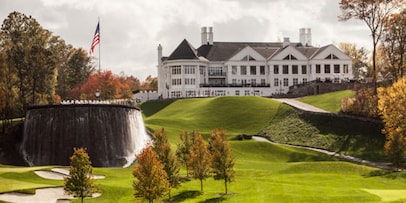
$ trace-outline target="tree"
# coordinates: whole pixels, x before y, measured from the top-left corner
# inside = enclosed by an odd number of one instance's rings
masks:
[[[70,159],[70,163],[69,176],[65,178],[64,189],[69,195],[73,195],[77,197],[81,198],[81,202],[83,203],[84,198],[90,196],[94,193],[98,191],[98,187],[95,185],[93,177],[93,168],[91,162],[85,148],[74,148],[74,152]]]
[[[208,176],[210,172],[210,169],[211,157],[203,138],[200,134],[197,134],[194,138],[194,139],[191,150],[187,158],[187,162],[191,171],[191,175],[192,173],[193,177],[200,180],[201,191],[203,194],[203,180],[205,180]]]
[[[6,77],[11,77],[16,79],[9,88],[18,90],[17,97],[14,107],[21,116],[24,112],[28,104],[44,104],[53,102],[55,96],[55,91],[58,61],[59,57],[56,53],[53,39],[55,38],[50,31],[43,29],[35,19],[18,12],[11,12],[3,22],[1,29],[0,40],[0,46],[6,58],[6,65],[8,69]]]
[[[185,165],[186,169],[186,177],[190,176],[189,175],[189,170],[187,162],[187,157],[190,152],[194,137],[194,136],[199,133],[195,130],[190,133],[186,131],[180,134],[180,137],[181,143],[178,143],[177,148],[176,154],[179,160]]]
[[[406,10],[404,10],[400,13],[392,14],[385,19],[385,23],[382,42],[383,54],[381,54],[385,57],[386,65],[388,65],[387,69],[392,75],[395,81],[403,77],[406,67]]]
[[[133,188],[135,191],[135,195],[142,197],[151,203],[156,199],[162,197],[167,190],[169,186],[166,173],[164,170],[164,165],[158,160],[156,152],[151,148],[153,147],[149,146],[144,148],[142,152],[137,156],[137,164],[134,169],[132,173],[135,178],[133,182]]]
[[[365,78],[366,74],[363,69],[368,67],[368,49],[367,51],[364,47],[358,48],[357,48],[356,44],[348,43],[340,43],[339,45],[340,51],[341,49],[344,53],[352,58],[353,70],[354,78],[358,79],[362,79]]]
[[[379,98],[378,103],[378,108],[381,114],[382,119],[384,123],[384,127],[383,131],[386,135],[385,152],[394,165],[399,166],[401,162],[405,160],[406,142],[406,106],[404,105],[406,102],[406,79],[401,79],[390,87],[386,88],[378,88],[378,95]]]
[[[154,132],[153,137],[154,142],[153,147],[153,148],[157,154],[158,159],[164,166],[164,171],[166,172],[169,185],[168,192],[168,199],[171,200],[171,188],[175,188],[180,185],[180,180],[179,173],[180,167],[175,155],[171,152],[171,148],[169,142],[168,142],[166,134],[163,128]]]
[[[224,130],[215,129],[210,133],[209,144],[209,151],[212,157],[211,166],[214,173],[214,180],[224,180],[225,194],[228,194],[227,183],[232,182],[234,178],[235,174],[234,167],[235,159],[232,155],[231,149],[227,140]]]
[[[399,5],[402,0],[340,0],[339,4],[342,14],[339,19],[343,21],[347,21],[354,18],[364,21],[367,25],[371,33],[372,39],[373,48],[372,57],[372,61],[373,73],[372,73],[375,90],[375,94],[377,86],[376,81],[377,77],[376,62],[376,47],[381,37],[385,18],[390,15],[393,10]]]

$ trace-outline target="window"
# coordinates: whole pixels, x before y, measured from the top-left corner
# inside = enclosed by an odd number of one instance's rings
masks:
[[[265,66],[260,66],[260,75],[265,75]]]
[[[237,79],[232,79],[232,85],[236,85],[237,81]]]
[[[339,59],[336,55],[332,54],[328,55],[325,59]]]
[[[181,66],[180,65],[178,66],[170,66],[172,75],[180,75],[181,73]]]
[[[250,66],[250,74],[252,75],[256,75],[256,66]]]
[[[240,95],[240,91],[239,90],[235,90],[235,95],[238,96]]]
[[[316,73],[321,73],[321,65],[320,64],[316,64]]]
[[[274,78],[274,86],[277,87],[279,86],[279,79],[278,78]]]
[[[184,70],[185,68],[185,74],[195,74],[195,67],[197,66],[193,65],[185,65],[184,68],[185,66]]]
[[[199,66],[200,71],[200,75],[204,75],[205,73],[205,66]]]
[[[186,97],[196,97],[196,91],[191,90],[187,90],[189,91],[186,91]]]
[[[302,67],[302,74],[307,74],[307,66],[305,65],[300,66]]]
[[[307,78],[303,78],[303,82],[304,84],[307,83]]]
[[[185,85],[195,85],[195,78],[185,78]]]
[[[334,78],[334,83],[339,83],[340,79],[337,77]]]
[[[265,86],[266,84],[266,80],[265,79],[261,79],[261,86]]]
[[[286,86],[284,87],[289,86],[289,82],[288,78],[284,78],[283,81],[283,86]]]
[[[243,61],[256,61],[255,58],[251,57],[253,56],[248,55],[244,57],[240,60]]]
[[[283,65],[283,74],[289,74],[289,66],[287,65]]]
[[[179,91],[172,91],[171,93],[171,97],[174,98],[181,97],[181,92]]]
[[[178,79],[172,79],[172,85],[175,85],[173,86],[177,85],[181,85],[182,83],[181,82],[181,78],[176,78]]]
[[[236,75],[237,73],[237,66],[232,66],[232,75]]]
[[[250,95],[250,91],[249,90],[245,90],[244,93],[245,96],[249,96]]]
[[[348,64],[344,64],[343,67],[343,72],[345,73],[349,73],[349,71]]]
[[[278,65],[274,65],[274,74],[279,74],[279,66]]]
[[[246,75],[247,74],[247,70],[246,66],[240,66],[240,74],[242,75]]]
[[[296,60],[298,59],[294,56],[290,54],[286,56],[283,60]]]
[[[292,65],[292,74],[298,74],[298,65]]]
[[[329,72],[330,74],[330,64],[325,64],[324,67],[324,73],[328,74]]]
[[[293,78],[293,85],[298,85],[298,78]]]
[[[221,67],[209,67],[208,70],[210,76],[224,76],[226,75],[224,71],[223,73],[223,68]]]
[[[241,82],[242,86],[246,86],[247,84],[247,80],[246,79],[242,79]]]
[[[340,73],[340,65],[338,64],[334,64],[334,73]]]
[[[256,79],[251,79],[251,86],[256,86]]]

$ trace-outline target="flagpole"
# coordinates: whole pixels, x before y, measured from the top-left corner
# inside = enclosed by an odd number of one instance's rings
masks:
[[[101,40],[100,42],[101,38],[100,25],[100,17],[98,17],[99,32],[99,73],[101,70]]]

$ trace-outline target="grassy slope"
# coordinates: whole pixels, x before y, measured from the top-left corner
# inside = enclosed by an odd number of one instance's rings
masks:
[[[355,92],[350,90],[342,90],[344,91],[340,91],[323,94],[311,96],[304,97],[299,99],[299,101],[310,104],[330,112],[337,113],[340,111],[341,107],[341,99],[347,97],[351,98],[355,96]]]
[[[268,126],[261,130],[260,134],[271,139],[279,143],[283,143],[320,148],[342,153],[374,161],[386,161],[383,152],[383,146],[385,138],[381,133],[381,125],[358,120],[354,120],[346,118],[342,118],[332,117],[328,115],[306,114],[286,105],[282,105],[273,119]]]
[[[229,186],[229,191],[234,194],[225,196],[218,195],[225,190],[222,181],[215,181],[209,177],[204,183],[204,195],[199,194],[199,181],[193,180],[183,183],[181,187],[172,190],[172,194],[177,202],[280,202],[334,202],[382,202],[382,198],[388,199],[388,193],[393,194],[389,200],[406,200],[405,173],[389,173],[360,165],[338,161],[328,156],[312,151],[281,146],[262,142],[248,141],[230,141],[236,159],[236,181]],[[270,123],[282,120],[282,112],[289,116],[289,110],[286,106],[268,99],[256,97],[220,97],[216,98],[177,100],[160,104],[150,105],[146,103],[142,106],[145,116],[145,124],[152,129],[165,128],[172,143],[177,143],[179,132],[198,128],[203,133],[207,133],[214,127],[224,127],[230,135],[241,133],[256,133],[262,128]],[[133,167],[123,169],[114,169],[96,168],[94,173],[107,175],[105,180],[97,180],[102,189],[103,195],[98,198],[86,200],[86,202],[133,202],[132,179],[131,171]],[[4,178],[5,174],[15,177],[15,169],[0,171],[0,178]],[[26,183],[39,181],[31,178],[17,179]]]

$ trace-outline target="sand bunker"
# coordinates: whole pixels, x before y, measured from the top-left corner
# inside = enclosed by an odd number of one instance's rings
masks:
[[[34,195],[14,192],[2,194],[0,194],[0,199],[7,202],[30,203],[34,202],[49,203],[53,203],[57,202],[58,203],[69,202],[68,199],[74,199],[74,197],[70,195],[65,194],[63,187],[56,187],[54,188],[50,188],[36,189],[36,193]],[[35,171],[36,174],[41,177],[47,179],[58,180],[62,180],[69,175],[68,169],[64,168],[55,168],[50,171]],[[93,179],[102,179],[106,176],[98,175],[93,175]],[[96,193],[91,197],[97,197],[101,195],[100,193]]]

